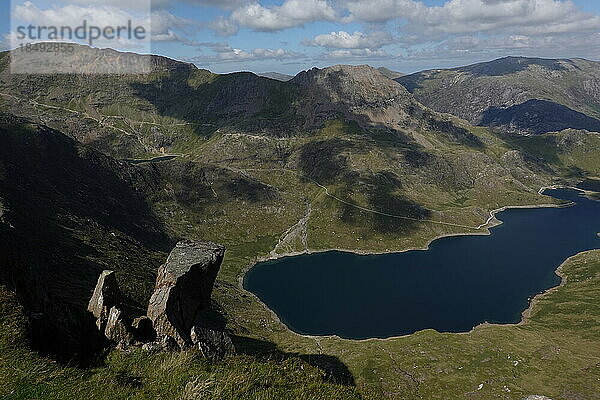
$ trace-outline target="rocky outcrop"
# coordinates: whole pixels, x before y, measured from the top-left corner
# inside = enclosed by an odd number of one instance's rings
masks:
[[[173,338],[181,348],[187,347],[193,344],[191,332],[201,312],[209,308],[213,286],[221,265],[225,250],[222,246],[208,242],[196,242],[186,241],[178,244],[169,256],[167,261],[159,270],[154,293],[151,298],[148,310],[148,316],[152,321],[158,336],[167,336]]]
[[[192,341],[198,348],[200,350],[204,357],[212,359],[221,359],[232,355],[235,353],[235,349],[230,337],[225,332],[196,326],[191,329],[190,337]]]
[[[320,128],[327,120],[341,116],[348,119],[353,120],[366,127],[382,125],[393,127],[404,122],[408,117],[405,109],[415,102],[404,87],[388,78],[376,69],[368,66],[351,66],[340,65],[322,69],[315,68],[300,73],[290,82],[298,87],[303,95],[303,99],[299,102],[300,112],[304,117],[306,128]]]
[[[93,294],[88,305],[88,311],[92,313],[96,319],[96,325],[99,331],[102,332],[107,339],[122,346],[126,346],[133,341],[133,335],[127,324],[125,315],[121,307],[123,303],[124,297],[119,288],[114,271],[104,270],[100,276]]]
[[[138,345],[149,351],[171,351],[195,347],[207,358],[218,359],[234,354],[234,347],[228,333],[210,326],[201,316],[209,309],[212,291],[225,251],[224,247],[214,243],[204,242],[184,241],[179,243],[169,256],[166,263],[159,269],[155,290],[151,298],[146,316],[133,316],[128,314],[124,305],[125,299],[119,288],[113,271],[105,271],[101,274],[88,307],[88,311],[92,313],[96,319],[96,326],[106,339],[121,348]]]
[[[125,347],[130,344],[133,339],[133,336],[128,325],[124,319],[125,317],[122,311],[118,308],[113,306],[110,310],[104,333],[107,339],[120,345]]]
[[[122,299],[122,295],[116,280],[116,276],[114,271],[105,270],[101,274],[96,285],[93,295],[88,304],[88,311],[92,313],[96,319],[96,325],[102,332],[106,327],[111,309],[115,306],[121,304]]]

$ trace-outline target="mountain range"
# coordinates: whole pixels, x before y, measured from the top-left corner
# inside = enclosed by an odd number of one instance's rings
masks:
[[[260,258],[334,249],[368,252],[385,252],[425,247],[436,237],[454,234],[485,234],[490,211],[508,205],[527,206],[554,201],[539,194],[540,187],[556,184],[574,185],[600,177],[600,63],[583,60],[552,60],[508,58],[456,69],[427,71],[405,76],[366,66],[335,66],[304,71],[289,80],[246,73],[220,75],[164,57],[133,55],[81,46],[74,53],[84,74],[27,75],[9,73],[10,52],[0,53],[0,281],[15,292],[31,323],[34,341],[41,350],[67,358],[85,353],[86,343],[78,336],[86,322],[85,304],[101,270],[113,269],[134,307],[147,302],[158,266],[178,239],[212,240],[228,248],[215,289],[214,308],[245,352],[254,351],[260,338],[262,347],[306,354],[321,352],[309,338],[300,338],[289,331],[238,284],[247,268]],[[148,56],[153,70],[143,74],[97,74],[100,63],[147,65]],[[314,364],[339,384],[340,362],[314,356]],[[347,356],[351,368],[365,385],[375,385],[368,367]],[[340,358],[352,353],[352,344],[330,340]],[[387,368],[390,385],[405,378]]]
[[[525,134],[539,134],[559,131],[569,128],[596,131],[600,130],[600,63],[581,59],[541,59],[517,57],[508,57],[494,61],[446,70],[430,70],[398,78],[397,81],[404,85],[414,95],[417,100],[439,112],[450,113],[477,125],[494,127],[506,132]]]

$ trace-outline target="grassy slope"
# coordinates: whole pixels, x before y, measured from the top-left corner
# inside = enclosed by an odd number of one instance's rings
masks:
[[[269,210],[255,210],[251,218],[269,222],[247,231],[248,235],[237,229],[231,235],[225,221],[236,219],[243,228],[253,220],[231,217],[232,209],[223,214],[223,224],[213,221],[223,228],[215,232],[212,226],[192,223],[194,230],[186,232],[192,236],[215,238],[229,245],[215,297],[228,314],[229,327],[240,334],[274,342],[285,351],[307,354],[322,353],[336,356],[350,368],[361,389],[376,393],[373,397],[410,398],[444,398],[445,391],[451,391],[453,398],[476,389],[480,383],[509,398],[515,398],[528,391],[535,393],[535,385],[515,379],[514,357],[534,357],[540,346],[566,346],[567,350],[549,367],[531,362],[534,367],[522,377],[534,381],[534,373],[544,377],[552,377],[572,363],[584,363],[589,360],[581,350],[596,343],[589,337],[583,338],[558,326],[540,329],[534,324],[521,327],[483,327],[468,335],[441,335],[430,331],[399,339],[386,341],[355,342],[331,338],[312,339],[293,334],[254,298],[240,288],[239,281],[246,268],[275,248],[280,235],[304,216],[306,202],[312,205],[312,213],[308,221],[308,245],[311,250],[338,248],[371,251],[383,251],[425,246],[433,237],[444,234],[469,232],[464,229],[419,224],[407,236],[393,232],[376,232],[372,214],[360,211],[354,214],[355,221],[344,221],[345,206],[325,195],[324,190],[293,172],[269,170],[269,165],[251,165],[255,154],[269,147],[270,139],[260,139],[257,144],[254,138],[239,136],[236,141],[247,158],[231,158],[226,162],[231,169],[247,168],[246,173],[277,188],[295,202],[294,214],[285,213],[279,217],[260,217]],[[490,199],[477,195],[477,190],[463,192],[465,199],[442,204],[444,192],[432,184],[427,206],[436,207],[446,212],[445,219],[475,225],[484,221],[487,214],[485,210],[508,204],[531,204],[548,201],[537,194],[519,198],[527,193],[507,186]],[[561,134],[554,137],[525,139],[535,141],[520,144],[537,156],[549,159],[564,172],[598,168],[587,142],[578,143]],[[341,181],[334,178],[327,187],[343,198],[367,206],[368,202],[360,192],[346,192]],[[351,128],[329,126],[317,137],[331,139],[343,134],[346,139],[351,139]],[[204,151],[218,159],[219,139],[215,138]],[[516,145],[496,142],[488,151],[501,153]],[[368,165],[387,164],[382,154],[376,154]],[[297,240],[283,251],[303,251],[301,241]],[[569,142],[568,150],[559,157],[555,154],[562,142]],[[554,383],[565,385],[576,381],[570,376]],[[346,155],[352,164],[361,158],[349,151]],[[302,139],[296,139],[292,147],[302,146]],[[275,159],[270,167],[281,167]],[[596,140],[596,136],[585,136],[586,140]],[[505,382],[498,391],[497,382]],[[545,339],[548,330],[554,335]],[[226,141],[230,151],[232,141]],[[511,392],[504,391],[505,384]],[[416,365],[419,372],[413,374]],[[600,148],[592,143],[591,148]]]
[[[359,211],[348,221],[344,222],[346,206],[326,196],[323,189],[297,175],[274,170],[253,171],[253,151],[273,152],[269,143],[275,141],[280,148],[290,145],[292,153],[306,144],[306,139],[277,140],[240,137],[234,142],[228,140],[225,144],[238,143],[247,157],[234,157],[226,162],[231,171],[247,168],[245,174],[276,188],[276,198],[258,201],[242,196],[235,196],[223,175],[218,175],[212,185],[216,197],[210,201],[190,202],[182,201],[181,195],[167,196],[163,194],[178,189],[172,187],[172,182],[165,182],[165,191],[159,191],[154,199],[155,208],[168,224],[172,231],[186,237],[216,240],[227,245],[229,250],[214,295],[226,314],[230,327],[236,334],[274,343],[284,351],[302,354],[326,354],[335,356],[349,367],[362,393],[373,393],[370,397],[410,398],[426,393],[439,399],[446,387],[452,387],[456,394],[466,392],[487,370],[474,362],[490,358],[481,355],[513,338],[512,328],[501,334],[485,335],[483,328],[470,335],[443,335],[427,332],[396,340],[359,343],[329,338],[318,340],[300,337],[287,330],[254,298],[240,288],[239,279],[247,267],[274,249],[281,234],[304,216],[307,202],[312,204],[313,213],[308,223],[308,241],[310,249],[347,248],[375,251],[398,250],[426,245],[433,237],[449,233],[462,233],[465,229],[417,224],[407,236],[395,231],[377,231],[373,229],[380,221],[371,214]],[[107,360],[107,367],[96,370],[92,376],[79,377],[80,371],[70,370],[67,381],[83,379],[102,399],[101,385],[106,384],[115,394],[138,393],[134,389],[120,385],[116,375],[126,370],[125,376],[143,377],[143,381],[154,381],[139,391],[144,397],[150,393],[143,391],[179,390],[194,374],[202,375],[204,367],[211,371],[215,369],[192,357],[181,361],[178,356],[166,361],[160,355],[137,365],[143,356],[114,354]],[[488,209],[504,205],[511,201],[533,204],[544,200],[539,195],[516,189],[495,191],[500,197],[477,197],[478,190],[468,190],[445,202],[445,191],[431,183],[426,206],[446,212],[443,219],[477,225],[485,220]],[[247,380],[271,378],[278,363],[265,365],[252,359],[237,358],[224,364],[222,373],[213,375],[215,392],[240,373]],[[364,191],[348,192],[343,180],[336,177],[330,181],[321,176],[335,193],[359,204],[370,205]],[[427,376],[427,383],[419,383],[410,369],[416,365],[448,372],[441,382]],[[325,128],[316,138],[325,141],[341,136],[349,140],[358,133],[343,125]],[[350,151],[345,154],[352,165],[392,164],[384,160],[385,152],[376,154],[371,160],[363,154]],[[224,163],[218,156],[219,138],[214,138],[196,154],[198,159]],[[43,384],[61,388],[63,370],[56,367],[57,376],[24,370],[25,376],[47,376]],[[182,363],[163,382],[155,374],[163,374],[163,363]],[[487,151],[502,153],[510,147],[495,141]],[[161,165],[168,170],[194,159],[190,157]],[[494,365],[489,376],[505,377],[512,370],[507,366],[493,373]],[[462,150],[445,146],[445,155],[451,157]],[[584,340],[571,338],[573,346],[588,346]],[[64,394],[80,385],[67,386],[54,393]],[[534,330],[529,337],[530,342],[542,339]],[[22,356],[9,355],[6,359],[9,365]],[[271,390],[284,392],[294,385],[282,386]],[[354,395],[345,389],[336,387],[330,390]],[[183,165],[184,177],[195,175]],[[246,370],[246,363],[256,366],[256,372]],[[290,250],[302,250],[300,240]],[[279,166],[276,158],[272,163],[260,167]],[[521,352],[534,351],[527,343]],[[428,349],[425,357],[418,349],[424,346]],[[300,367],[294,366],[289,369],[295,374]],[[321,390],[315,382],[313,394]],[[31,368],[40,360],[33,358]],[[466,371],[464,366],[473,364],[472,368]],[[560,358],[561,363],[573,361]],[[519,199],[514,194],[527,195]],[[50,391],[42,397],[52,397]],[[549,144],[546,152],[553,153]],[[515,391],[519,383],[512,384]]]
[[[11,293],[0,286],[0,378],[0,397],[4,399],[29,399],[33,398],[56,399],[133,399],[164,398],[201,399],[208,398],[231,399],[295,399],[300,398],[323,399],[356,399],[361,398],[353,388],[325,382],[323,372],[296,358],[291,358],[282,362],[263,360],[248,356],[237,356],[218,363],[209,362],[194,351],[179,353],[150,355],[139,350],[126,353],[118,352],[111,353],[101,366],[83,370],[58,364],[29,350],[26,345],[26,320]]]
[[[468,335],[442,335],[426,332],[398,340],[358,343],[333,339],[316,340],[297,336],[287,330],[254,298],[240,288],[239,280],[246,268],[275,248],[281,235],[303,217],[309,203],[313,211],[308,221],[308,244],[311,249],[343,248],[370,251],[398,250],[424,246],[434,237],[473,230],[432,224],[405,224],[348,207],[329,197],[307,175],[328,186],[337,196],[374,209],[391,209],[410,201],[433,211],[432,219],[474,226],[486,221],[488,210],[509,204],[533,204],[547,201],[534,191],[550,181],[547,177],[535,178],[522,185],[509,176],[492,169],[485,157],[498,159],[510,148],[524,148],[561,168],[564,176],[581,174],[586,169],[597,176],[596,145],[586,146],[586,142],[563,155],[556,157],[557,141],[517,144],[495,138],[481,128],[474,131],[486,144],[486,150],[476,156],[434,132],[419,132],[423,139],[433,144],[433,149],[409,148],[391,138],[372,131],[372,141],[367,141],[353,127],[329,125],[316,136],[285,139],[214,133],[209,121],[195,121],[190,125],[190,117],[156,110],[157,105],[143,101],[129,109],[129,94],[106,108],[88,109],[88,102],[68,105],[91,115],[102,109],[103,114],[124,116],[123,131],[140,133],[141,142],[132,153],[127,135],[115,130],[114,142],[103,142],[105,146],[127,149],[122,154],[141,156],[157,153],[156,135],[166,143],[168,151],[186,152],[189,156],[175,162],[210,162],[253,177],[276,188],[279,197],[268,201],[258,201],[242,196],[229,196],[232,188],[218,178],[212,186],[216,197],[211,201],[181,202],[177,197],[163,196],[171,191],[170,182],[165,182],[165,190],[154,198],[155,208],[174,233],[182,236],[215,240],[226,244],[229,249],[214,296],[227,314],[230,326],[237,334],[274,342],[285,351],[303,354],[334,354],[350,368],[362,390],[375,390],[374,399],[383,395],[399,398],[428,394],[435,398],[442,398],[445,385],[455,394],[468,392],[486,370],[483,361],[492,356],[483,354],[515,338],[514,327],[501,334],[485,334],[487,327]],[[110,374],[110,365],[120,366],[132,362],[137,356],[112,355],[108,362],[109,371],[99,370],[97,376],[116,377]],[[420,382],[420,374],[414,374],[414,365],[430,366],[430,373],[442,376],[438,381],[427,375],[427,383]],[[328,162],[316,169],[337,172],[332,175],[314,175],[310,167],[315,154]],[[185,93],[211,83],[214,76],[192,78]],[[511,368],[490,363],[490,376],[510,376]],[[70,121],[81,121],[81,115],[61,110],[45,111],[56,118],[71,114]],[[186,378],[184,370],[198,367],[193,361],[172,373],[173,379]],[[40,98],[40,103],[49,104],[62,98],[72,97],[71,92]],[[531,343],[541,338],[539,333],[531,332],[523,351],[532,351]],[[477,180],[469,171],[489,172],[492,178]],[[303,251],[301,239],[281,251]],[[161,371],[150,361],[138,370],[150,374],[149,369]],[[589,345],[583,340],[572,336],[573,347]],[[560,365],[577,360],[576,356],[559,359]],[[401,185],[395,184],[388,172],[401,177]],[[430,346],[424,357],[420,354],[419,345]],[[554,370],[544,368],[540,374],[552,374]],[[123,88],[110,88],[104,95],[111,96],[111,92]],[[281,171],[274,168],[294,169],[295,173]],[[422,168],[429,161],[435,162],[432,167]],[[118,123],[110,119],[109,126],[117,127]],[[373,193],[373,185],[384,189]],[[467,171],[462,175],[455,175],[453,171]],[[290,95],[282,92],[284,100]]]
[[[566,280],[563,286],[539,298],[527,322],[518,326],[481,326],[469,334],[439,334],[430,330],[399,339],[357,342],[323,338],[318,341],[326,353],[338,355],[358,378],[358,385],[365,398],[375,399],[385,397],[404,399],[493,398],[520,399],[527,395],[541,394],[555,398],[576,398],[597,399],[600,392],[600,348],[596,345],[600,332],[600,314],[597,305],[600,300],[600,251],[592,251],[572,258],[562,266],[561,271]],[[32,352],[25,346],[24,328],[25,320],[10,293],[2,289],[0,293],[0,376],[0,396],[9,399],[42,398],[148,398],[291,399],[300,398],[323,399],[350,399],[360,397],[353,389],[323,382],[322,373],[297,359],[278,363],[240,356],[215,364],[200,359],[193,353],[149,355],[140,352],[111,354],[104,365],[84,371],[59,365]],[[296,342],[312,342],[315,347],[315,340],[297,338]]]

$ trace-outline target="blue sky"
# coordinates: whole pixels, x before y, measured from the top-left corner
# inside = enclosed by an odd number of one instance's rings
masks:
[[[99,26],[114,25],[119,18],[129,18],[136,21],[151,21],[151,47],[138,51],[155,53],[187,61],[219,73],[243,70],[258,72],[274,71],[291,74],[316,66],[321,67],[334,64],[367,64],[386,67],[403,72],[463,65],[510,55],[536,56],[554,58],[580,57],[600,60],[600,2],[596,0],[261,0],[12,0],[2,0],[0,31],[4,35],[3,48],[16,47],[10,40],[10,33],[17,25],[75,25],[86,18]],[[96,45],[136,51],[128,42],[107,41]]]

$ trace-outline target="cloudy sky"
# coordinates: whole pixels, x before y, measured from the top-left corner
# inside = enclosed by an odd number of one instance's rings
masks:
[[[405,72],[461,65],[511,55],[550,57],[579,57],[600,60],[600,1],[596,0],[12,0],[0,0],[5,9],[0,11],[0,31],[5,39],[0,47],[10,48],[10,35],[18,24],[54,25],[69,24],[73,26],[84,19],[101,26],[116,24],[125,19],[140,21],[151,17],[152,52],[187,61],[216,72],[247,70],[258,72],[274,71],[291,74],[316,66],[320,67],[335,64],[369,64]],[[109,46],[124,49],[128,44],[112,42]]]

